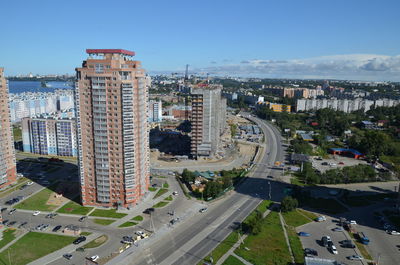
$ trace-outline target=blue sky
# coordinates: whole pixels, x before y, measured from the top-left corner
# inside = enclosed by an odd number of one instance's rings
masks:
[[[6,74],[45,73],[73,73],[75,68],[86,58],[85,48],[122,48],[135,51],[144,68],[150,72],[183,70],[187,63],[193,71],[217,74],[249,75],[270,77],[329,78],[380,80],[400,80],[400,1],[360,1],[356,0],[316,1],[307,0],[253,1],[220,0],[184,1],[117,1],[86,0],[50,1],[13,0],[2,3],[0,21],[2,28],[0,47],[0,65],[6,68]]]

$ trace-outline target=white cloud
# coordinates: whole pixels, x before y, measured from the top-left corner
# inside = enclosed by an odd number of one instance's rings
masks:
[[[224,75],[250,76],[292,78],[307,78],[311,76],[315,78],[346,79],[375,80],[387,80],[400,81],[400,55],[396,56],[392,56],[369,54],[351,54],[347,55],[341,55],[325,56],[303,59],[281,60],[264,60],[258,59],[248,60],[244,60],[237,64],[228,64],[197,69],[196,70],[213,74]]]

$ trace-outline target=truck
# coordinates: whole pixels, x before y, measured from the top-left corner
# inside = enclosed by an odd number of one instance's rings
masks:
[[[359,241],[363,244],[366,245],[368,245],[370,241],[368,237],[362,232],[359,232],[357,233]]]

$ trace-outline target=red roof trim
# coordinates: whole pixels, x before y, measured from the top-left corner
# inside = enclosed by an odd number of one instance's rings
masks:
[[[115,53],[127,55],[132,56],[136,55],[135,54],[135,52],[122,49],[86,49],[86,53],[91,54],[100,54],[100,53],[104,54]]]

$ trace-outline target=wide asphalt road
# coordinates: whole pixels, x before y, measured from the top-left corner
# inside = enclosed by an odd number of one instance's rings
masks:
[[[268,176],[277,177],[281,175],[281,169],[271,169],[276,161],[283,161],[285,153],[282,144],[282,139],[278,130],[271,125],[257,118],[251,117],[249,118],[256,122],[263,131],[266,139],[267,148],[260,162],[256,164],[251,176],[235,189],[231,195],[210,204],[206,213],[198,214],[187,220],[167,233],[160,235],[155,235],[152,241],[137,247],[132,247],[131,250],[123,253],[109,262],[109,264],[181,264],[196,264],[213,249],[240,223],[253,211],[262,200],[269,199],[280,201],[284,195],[283,190],[287,184],[266,177]],[[247,116],[250,114],[242,114]]]

